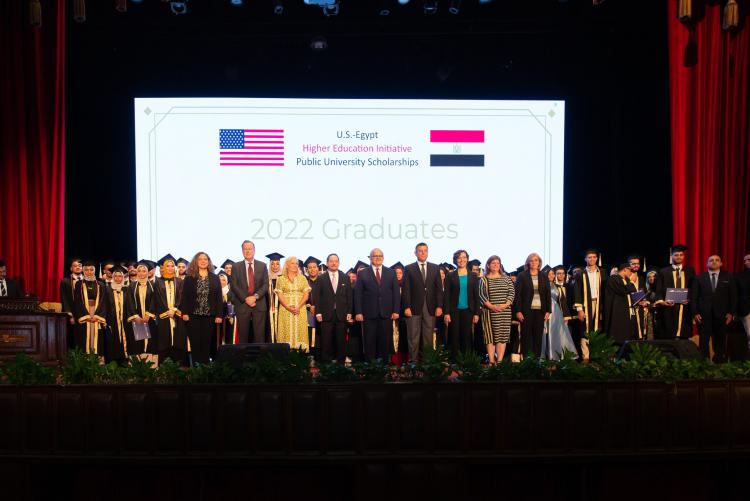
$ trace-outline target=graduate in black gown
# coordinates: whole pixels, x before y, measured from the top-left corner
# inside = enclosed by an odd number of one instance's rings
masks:
[[[474,325],[474,335],[473,333],[474,344],[473,348],[483,359],[486,364],[489,359],[484,341],[482,321],[480,321]],[[481,267],[481,261],[478,259],[473,259],[468,262],[468,269],[479,279],[481,279],[483,275],[483,271]],[[481,319],[483,306],[480,306],[479,315]]]
[[[631,296],[636,290],[630,279],[632,273],[629,262],[624,262],[618,266],[618,273],[610,276],[606,282],[605,305],[605,332],[619,345],[636,338],[636,321]]]
[[[229,277],[223,270],[218,273],[222,289],[222,296],[223,304],[222,313],[223,321],[218,330],[218,337],[215,343],[216,349],[211,351],[211,358],[214,359],[219,346],[226,344],[234,344],[235,324],[236,326],[234,311],[234,296],[229,285]]]
[[[151,338],[142,340],[134,340],[131,347],[129,342],[128,355],[156,354],[157,350],[156,333],[156,302],[154,286],[148,279],[149,269],[149,263],[141,260],[136,267],[137,277],[129,286],[126,297],[125,309],[128,323],[147,324]]]
[[[182,313],[177,306],[180,302],[182,292],[183,280],[176,280],[176,260],[170,253],[158,260],[161,276],[157,280],[154,287],[155,295],[155,312],[158,318],[156,343],[160,362],[169,358],[183,366],[187,366],[187,337],[185,325],[181,317]]]
[[[124,279],[127,274],[127,268],[117,264],[112,270],[112,281],[105,291],[107,299],[107,324],[109,328],[106,343],[106,362],[114,361],[124,365],[128,358],[128,343],[134,342],[132,329],[132,325],[127,320],[125,308],[127,289],[124,285]]]
[[[657,301],[655,305],[659,310],[659,317],[660,325],[656,333],[658,338],[669,339],[682,338],[686,339],[692,337],[692,321],[693,317],[690,303],[676,304],[666,300],[666,293],[668,288],[688,288],[688,299],[695,275],[694,268],[684,265],[685,253],[688,249],[685,245],[677,244],[670,249],[672,264],[658,272],[656,280],[656,289]]]
[[[610,275],[600,268],[601,259],[599,251],[595,249],[588,249],[584,254],[586,265],[582,270],[580,276],[576,281],[574,307],[580,323],[580,346],[583,360],[589,360],[588,341],[587,337],[589,333],[603,330],[604,320],[604,301],[606,294],[605,289],[606,279]]]
[[[399,313],[399,318],[395,321],[394,330],[394,337],[398,338],[397,343],[394,343],[395,347],[395,351],[391,356],[391,362],[398,366],[402,365],[408,361],[408,342],[406,322],[406,318],[404,314],[403,300]],[[400,293],[403,287],[404,275],[404,266],[400,261],[390,266],[396,274],[396,278],[399,286]]]
[[[275,293],[276,285],[276,281],[282,272],[280,260],[286,256],[276,252],[265,255],[269,260],[268,274],[269,280],[268,306],[269,310],[269,320],[266,324],[266,342],[274,342],[276,334],[277,323],[279,307],[279,302],[278,297]]]
[[[319,274],[321,261],[313,256],[310,256],[302,263],[307,273],[307,280],[311,288],[308,298],[307,305],[308,331],[308,346],[310,346],[310,351],[316,359],[319,359],[320,340],[316,338],[320,327],[315,317],[315,308],[313,302],[313,294],[312,290],[317,286],[316,284]]]
[[[641,272],[642,260],[640,255],[634,254],[629,256],[627,260],[630,266],[631,272],[630,280],[636,291],[646,291],[646,276]],[[643,301],[634,307],[635,320],[636,324],[636,333],[638,339],[645,339],[647,330],[646,326],[648,302]]]
[[[73,294],[73,315],[76,323],[74,330],[75,345],[87,353],[92,353],[104,355],[105,351],[106,336],[105,332],[107,309],[106,311],[107,301],[105,295],[105,285],[96,279],[96,262],[86,260],[83,264],[83,279],[76,282]]]

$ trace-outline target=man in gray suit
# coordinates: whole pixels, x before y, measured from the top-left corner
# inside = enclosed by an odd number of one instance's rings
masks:
[[[254,259],[255,253],[255,247],[253,242],[245,240],[242,245],[243,259],[233,264],[230,286],[235,299],[235,306],[239,343],[248,343],[251,325],[253,333],[252,342],[257,343],[263,343],[268,312],[267,300],[269,279],[266,265],[262,262]]]

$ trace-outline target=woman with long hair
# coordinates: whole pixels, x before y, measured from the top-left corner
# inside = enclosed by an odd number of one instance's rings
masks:
[[[223,308],[222,287],[219,277],[213,273],[214,267],[207,253],[199,251],[193,258],[188,266],[182,289],[182,295],[179,308],[182,314],[182,319],[186,322],[187,328],[189,347],[192,353],[192,363],[197,364],[207,364],[210,360],[209,356],[212,336],[216,330],[216,326],[223,322]]]
[[[448,328],[448,343],[450,347],[452,357],[455,361],[459,351],[468,352],[473,351],[473,325],[479,321],[480,303],[478,292],[478,277],[468,267],[469,256],[466,250],[461,249],[456,251],[453,256],[453,263],[457,266],[456,270],[447,274],[445,281],[444,302],[445,306],[444,321]]]
[[[503,361],[505,349],[510,337],[512,315],[511,308],[514,302],[515,292],[513,284],[509,276],[503,274],[501,260],[496,254],[488,258],[486,265],[486,274],[480,279],[478,291],[480,303],[484,306],[482,317],[484,340],[488,356],[488,363],[492,365]]]
[[[516,316],[521,334],[522,354],[527,355],[531,353],[540,356],[542,349],[542,340],[545,324],[549,320],[551,312],[551,293],[549,281],[541,271],[542,261],[538,253],[532,253],[527,257],[523,271],[519,274],[516,282],[515,305]]]
[[[299,262],[295,256],[290,256],[286,259],[281,275],[277,278],[275,292],[281,306],[278,313],[278,323],[276,337],[276,341],[282,343],[289,343],[290,347],[304,351],[309,351],[308,334],[308,324],[305,306],[309,296],[311,288],[306,278],[300,271]]]

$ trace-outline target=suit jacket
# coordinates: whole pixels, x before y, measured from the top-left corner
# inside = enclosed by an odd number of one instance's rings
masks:
[[[232,273],[230,277],[230,289],[233,294],[236,308],[243,304],[247,307],[245,300],[249,296],[248,289],[247,266],[244,259],[233,264]],[[257,294],[256,308],[268,310],[268,300],[267,302],[269,280],[267,267],[263,262],[253,259],[254,283],[254,294]]]
[[[61,280],[60,285],[60,299],[62,307],[62,312],[67,314],[72,317],[73,315],[73,283],[70,274]]]
[[[459,277],[457,271],[452,271],[446,275],[445,281],[444,302],[445,313],[452,315],[456,315],[458,310],[458,304],[460,289]],[[468,309],[475,315],[479,315],[480,311],[480,302],[478,292],[479,285],[477,275],[468,271],[467,289],[468,301]]]
[[[515,290],[514,311],[522,313],[526,317],[530,316],[532,302],[534,294],[533,283],[531,276],[527,269],[518,275],[515,285]],[[538,278],[538,289],[541,301],[541,311],[544,313],[551,313],[551,295],[550,284],[545,273],[539,271]]]
[[[691,292],[691,301],[693,305],[693,314],[700,314],[704,319],[708,320],[713,316],[719,318],[724,318],[727,313],[734,313],[737,309],[737,291],[734,279],[730,273],[723,271],[719,271],[717,278],[717,285],[715,290],[713,290],[709,272],[702,273],[694,280]]]
[[[322,272],[316,281],[312,291],[312,302],[315,306],[315,313],[322,315],[323,321],[345,320],[347,315],[351,312],[353,300],[353,292],[347,275],[339,269],[336,292],[334,293],[329,273],[327,272]]]
[[[218,276],[212,273],[208,273],[209,284],[208,301],[209,311],[209,315],[213,317],[223,317],[224,306],[221,282]],[[189,276],[187,276],[183,282],[180,302],[178,308],[183,315],[190,315],[194,314],[197,300],[197,278]],[[244,295],[247,296],[247,291]]]
[[[21,287],[18,281],[6,278],[5,277],[6,294],[8,294],[4,297],[11,298],[18,298],[22,297]]]
[[[443,292],[442,283],[438,266],[432,263],[426,263],[426,279],[423,280],[420,267],[417,261],[406,266],[404,270],[404,276],[402,290],[403,309],[410,308],[413,315],[419,316],[423,314],[425,299],[427,304],[428,314],[434,316],[436,308],[443,308]]]
[[[736,278],[736,281],[738,285],[738,314],[743,317],[750,314],[750,269],[745,268]]]
[[[392,313],[399,313],[401,304],[401,295],[395,272],[389,268],[381,265],[381,281],[378,285],[372,265],[358,271],[357,279],[354,290],[354,306],[355,314],[362,314],[365,320],[384,318],[390,318]]]

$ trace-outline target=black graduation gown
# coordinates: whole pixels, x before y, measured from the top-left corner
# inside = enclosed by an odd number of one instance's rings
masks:
[[[220,332],[223,339],[218,339],[217,343],[219,346],[223,344],[234,344],[234,335],[235,317],[229,315],[229,306],[236,303],[234,295],[230,289],[227,294],[222,294],[223,302],[222,314],[223,322],[220,328]],[[270,321],[269,321],[266,328],[269,336],[271,335],[269,330]],[[270,336],[266,338],[270,341]]]
[[[575,299],[574,308],[576,316],[579,307],[583,308],[585,317],[581,326],[583,333],[587,333],[602,330],[604,323],[604,316],[606,293],[605,289],[606,277],[604,271],[598,268],[599,272],[598,296],[597,307],[594,308],[591,296],[591,286],[586,268],[584,268],[575,284]]]
[[[618,274],[609,277],[606,282],[605,307],[605,331],[617,344],[622,344],[627,341],[635,339],[636,326],[635,323],[635,316],[631,315],[632,311],[630,307],[629,296],[631,293],[636,292],[635,287],[628,280],[624,279]]]
[[[106,343],[107,362],[112,361],[120,361],[128,359],[127,346],[134,341],[132,327],[131,323],[127,321],[126,305],[128,288],[124,287],[119,291],[119,298],[120,303],[119,308],[116,302],[118,296],[118,292],[113,290],[111,287],[106,287],[105,292],[107,300],[107,324],[109,328]]]
[[[320,275],[313,280],[308,277],[306,278],[311,289],[308,297],[307,304],[308,327],[309,343],[308,343],[311,348],[311,352],[315,355],[317,355],[320,347],[320,331],[318,323],[315,317],[312,313],[312,308],[314,305],[312,301],[313,295],[312,289],[317,286]],[[313,343],[313,329],[315,329],[315,343]]]
[[[646,323],[647,321],[647,314],[643,306],[638,305],[634,308],[635,320],[636,338],[641,339],[646,337],[647,329]],[[637,277],[637,283],[631,279],[631,283],[636,291],[646,291],[646,276],[638,272]]]
[[[657,333],[659,337],[665,339],[688,338],[692,337],[692,309],[690,304],[684,305],[676,305],[669,307],[662,304],[659,308],[659,320],[660,324]],[[664,302],[667,288],[684,288],[691,289],[695,274],[695,270],[691,267],[684,267],[679,278],[674,268],[670,266],[661,269],[657,274],[656,285],[657,304]],[[688,298],[692,295],[688,290]]]
[[[161,352],[174,348],[174,349],[187,351],[187,336],[184,323],[181,318],[182,313],[177,307],[180,302],[183,282],[180,280],[170,280],[159,278],[156,282],[154,289],[155,291],[155,308],[159,321],[157,325],[157,349]],[[172,304],[172,308],[175,312],[172,323],[168,317],[170,309],[167,300],[167,290],[166,288],[168,283],[174,284],[174,295]]]
[[[128,355],[135,355],[145,353],[157,354],[157,344],[156,340],[157,334],[155,307],[155,292],[153,286],[149,281],[146,285],[145,310],[142,307],[139,291],[138,282],[136,281],[130,284],[126,297],[126,309],[127,321],[131,322],[137,317],[141,317],[145,316],[149,318],[149,328],[152,339],[137,341],[133,340],[132,349],[130,343],[128,343]]]
[[[105,285],[96,280],[91,281],[81,280],[76,283],[73,295],[73,316],[76,322],[74,331],[75,345],[88,353],[104,354],[106,350],[106,329],[107,304],[105,294]],[[88,322],[92,317],[96,322]],[[90,306],[92,300],[94,304]]]

